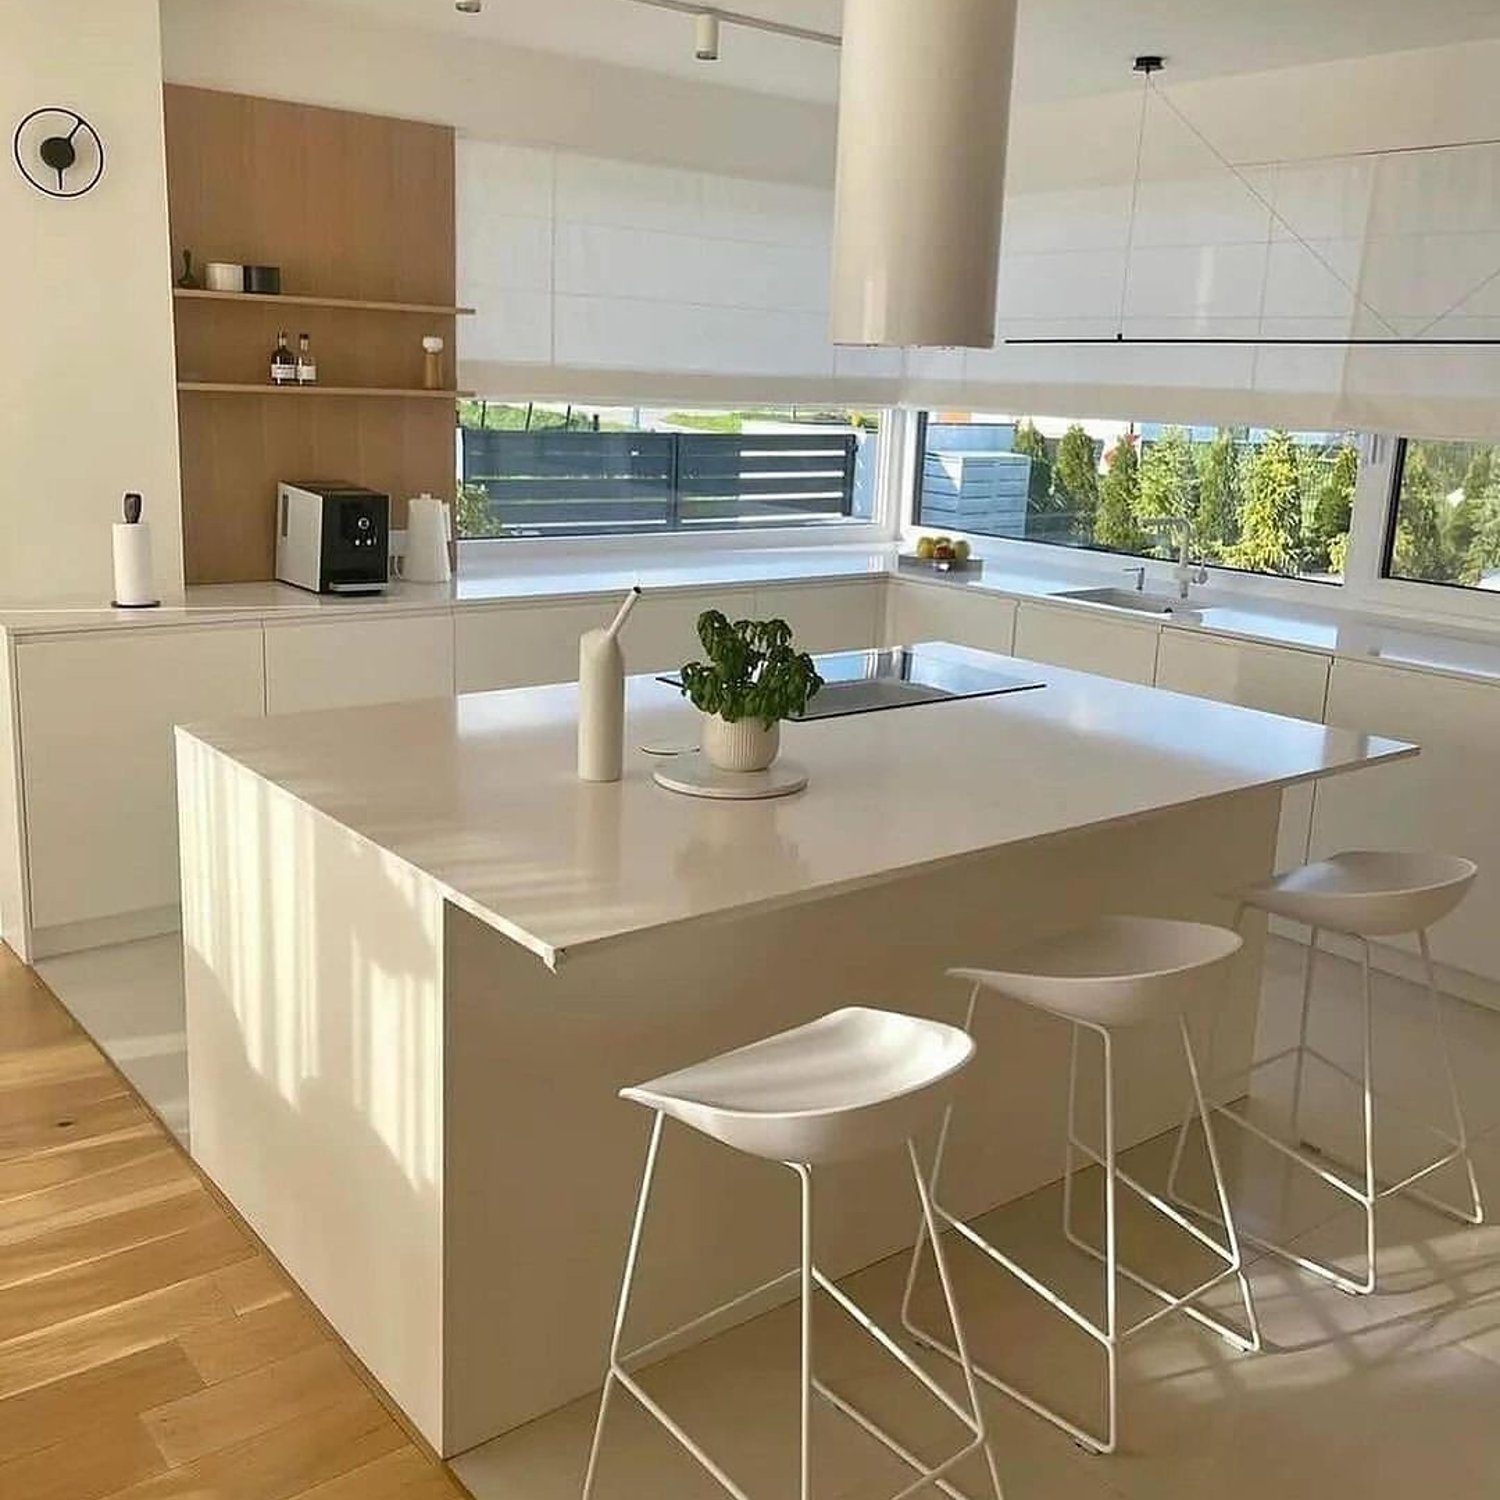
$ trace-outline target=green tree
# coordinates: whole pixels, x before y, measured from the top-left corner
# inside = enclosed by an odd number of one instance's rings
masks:
[[[1465,498],[1476,501],[1484,500],[1499,487],[1496,482],[1500,477],[1496,470],[1496,450],[1488,446],[1476,446],[1462,481],[1462,488]]]
[[[1394,570],[1398,576],[1433,582],[1457,582],[1458,560],[1449,551],[1445,536],[1444,502],[1424,448],[1409,444],[1402,473],[1394,556]]]
[[[1177,532],[1162,523],[1169,521],[1191,521],[1197,508],[1197,472],[1191,440],[1185,429],[1174,426],[1166,429],[1161,437],[1147,447],[1140,462],[1139,493],[1137,515],[1143,531],[1156,540],[1159,550],[1175,551]]]
[[[1147,543],[1137,520],[1139,497],[1139,464],[1134,431],[1123,435],[1107,456],[1106,472],[1100,487],[1093,539],[1101,546],[1127,552],[1140,552]]]
[[[1449,508],[1443,523],[1443,548],[1449,564],[1454,570],[1457,581],[1467,584],[1477,583],[1483,571],[1482,555],[1476,544],[1485,527],[1490,511],[1490,503],[1483,498],[1471,497],[1464,489]]]
[[[1047,511],[1052,508],[1052,465],[1045,438],[1029,419],[1023,419],[1017,428],[1013,444],[1014,451],[1027,457],[1030,461],[1028,480],[1028,512],[1034,514]]]
[[[1343,444],[1319,480],[1307,527],[1308,567],[1335,571],[1332,547],[1337,538],[1348,536],[1351,522],[1353,497],[1358,475],[1358,453],[1351,444]]]
[[[1071,530],[1086,538],[1093,535],[1099,498],[1098,447],[1083,427],[1075,423],[1069,427],[1058,444],[1053,481],[1054,493],[1069,515]]]
[[[1242,503],[1240,467],[1235,435],[1232,429],[1221,427],[1209,443],[1200,447],[1198,458],[1198,506],[1195,518],[1195,540],[1204,557],[1221,558],[1238,538]]]
[[[1241,519],[1241,536],[1229,555],[1235,565],[1261,572],[1291,574],[1299,570],[1302,552],[1302,499],[1296,446],[1287,432],[1271,432],[1248,465],[1245,502]]]

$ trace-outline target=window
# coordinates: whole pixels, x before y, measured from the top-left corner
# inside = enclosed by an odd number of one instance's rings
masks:
[[[1500,590],[1500,444],[1414,439],[1400,442],[1395,461],[1391,517],[1387,532],[1385,576],[1397,579],[1490,591]]]
[[[457,530],[462,538],[596,536],[827,525],[867,520],[873,515],[879,414],[807,407],[675,410],[467,400],[460,402],[460,476]]]
[[[1342,577],[1359,463],[1354,434],[973,414],[928,414],[922,423],[916,518],[919,526],[1146,557],[1175,558],[1186,527],[1194,556],[1223,567],[1337,583]]]

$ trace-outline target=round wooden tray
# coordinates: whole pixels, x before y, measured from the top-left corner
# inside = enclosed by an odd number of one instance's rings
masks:
[[[804,789],[808,783],[808,772],[796,762],[778,759],[767,771],[748,773],[727,772],[714,767],[703,756],[692,754],[674,757],[653,771],[653,780],[666,789],[683,795],[716,800],[760,800],[790,796]]]

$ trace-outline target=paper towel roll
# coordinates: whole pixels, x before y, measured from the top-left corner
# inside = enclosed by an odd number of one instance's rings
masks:
[[[149,607],[159,603],[153,581],[150,523],[138,522],[134,524],[114,523],[113,530],[114,605],[131,609]]]

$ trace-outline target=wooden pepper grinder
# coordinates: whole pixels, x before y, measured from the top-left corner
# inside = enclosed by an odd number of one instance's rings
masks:
[[[444,388],[442,357],[445,346],[443,338],[436,336],[425,336],[422,341],[424,352],[424,387],[429,390],[440,390]]]

